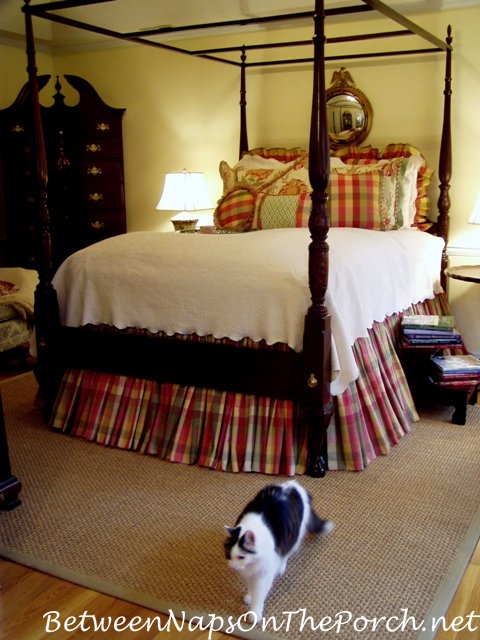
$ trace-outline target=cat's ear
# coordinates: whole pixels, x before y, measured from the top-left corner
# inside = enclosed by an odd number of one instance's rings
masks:
[[[240,527],[231,527],[227,525],[224,525],[225,529],[230,536],[233,536],[239,528]]]
[[[253,551],[255,550],[255,540],[256,540],[254,532],[250,530],[247,530],[244,535],[244,538],[243,545],[246,550]]]

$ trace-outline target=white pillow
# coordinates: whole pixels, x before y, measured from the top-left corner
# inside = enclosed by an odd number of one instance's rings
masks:
[[[403,193],[402,210],[404,222],[404,228],[409,228],[414,224],[416,212],[417,186],[417,182],[418,172],[422,164],[422,157],[420,153],[416,153],[409,156],[406,170],[405,171],[403,183]]]
[[[287,165],[274,158],[265,158],[261,156],[256,155],[252,155],[246,154],[233,166],[234,171],[239,168],[246,169],[268,169],[283,168]]]

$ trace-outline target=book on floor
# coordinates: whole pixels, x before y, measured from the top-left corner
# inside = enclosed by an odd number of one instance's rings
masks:
[[[437,355],[431,356],[431,360],[437,371],[443,378],[450,376],[465,376],[480,377],[480,360],[471,354],[465,354],[463,355]]]
[[[401,325],[404,331],[414,329],[420,330],[421,329],[425,330],[446,331],[452,332],[455,326],[454,317],[449,315],[420,315],[404,315],[401,322]]]
[[[404,343],[414,346],[417,345],[429,345],[456,346],[460,346],[462,342],[461,334],[455,329],[451,332],[445,331],[417,330],[413,329],[411,330],[404,330],[403,337]]]

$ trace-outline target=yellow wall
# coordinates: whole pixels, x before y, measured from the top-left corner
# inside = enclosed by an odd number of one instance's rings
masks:
[[[127,221],[129,231],[144,229],[170,230],[169,212],[155,212],[165,172],[186,169],[204,171],[213,202],[220,196],[221,184],[218,175],[218,162],[223,159],[233,164],[238,154],[239,112],[239,71],[234,67],[148,47],[114,45],[106,49],[77,53],[39,51],[39,73],[78,74],[91,82],[106,102],[116,107],[125,107],[124,133]],[[480,262],[480,230],[466,223],[480,187],[480,121],[477,116],[480,99],[480,61],[478,57],[478,25],[480,21],[480,6],[413,16],[414,20],[443,39],[447,24],[452,24],[454,38],[452,116],[453,165],[450,245],[453,263]],[[370,98],[374,113],[372,130],[367,143],[381,147],[390,142],[410,142],[422,150],[431,166],[437,168],[441,122],[444,69],[443,55],[433,54],[427,57],[345,62],[357,85]],[[311,92],[311,67],[307,64],[292,68],[251,69],[247,76],[249,137],[250,147],[263,145],[306,146],[308,139]],[[450,286],[451,302],[469,349],[480,352],[480,326],[472,318],[479,316],[480,286],[454,283]],[[0,44],[0,108],[9,105],[26,78],[23,48]],[[328,35],[343,33],[346,28],[332,21]],[[293,37],[310,38],[310,30],[291,29]],[[439,177],[435,174],[431,194],[435,206]],[[350,32],[361,31],[362,22],[353,20]],[[372,30],[382,29],[385,23],[381,20],[370,25]],[[327,84],[334,69],[342,63],[328,65]],[[42,93],[46,103],[53,92],[47,87]],[[256,36],[245,34],[245,40],[259,40]],[[281,37],[289,37],[289,32],[281,32]]]

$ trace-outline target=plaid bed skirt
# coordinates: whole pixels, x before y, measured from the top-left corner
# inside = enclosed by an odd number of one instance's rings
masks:
[[[108,446],[138,451],[177,463],[196,464],[218,470],[234,472],[253,472],[290,476],[304,473],[306,466],[306,433],[300,429],[295,402],[211,390],[83,370],[67,370],[64,375],[50,421],[52,428]],[[418,417],[396,350],[402,314],[398,313],[373,326],[367,338],[358,339],[353,348],[360,375],[340,396],[335,397],[335,413],[327,433],[328,465],[329,470],[362,470],[378,456],[387,454],[411,428]],[[409,309],[407,313],[449,314],[448,304],[444,293]]]

